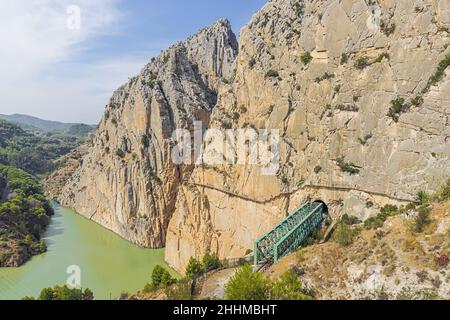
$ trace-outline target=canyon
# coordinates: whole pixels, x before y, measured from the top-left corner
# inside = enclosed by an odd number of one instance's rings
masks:
[[[414,201],[418,191],[433,192],[450,177],[449,113],[450,109],[449,45],[450,5],[446,0],[381,0],[377,1],[351,0],[318,1],[271,0],[261,9],[241,31],[238,42],[227,19],[222,19],[183,42],[179,42],[154,59],[136,76],[115,92],[96,131],[84,145],[73,152],[62,166],[47,178],[47,193],[62,204],[143,247],[156,248],[166,247],[165,260],[176,270],[183,273],[190,257],[200,258],[207,252],[217,253],[220,258],[238,258],[252,250],[254,241],[279,222],[288,213],[306,201],[324,201],[333,220],[346,213],[363,220],[374,215],[386,204],[402,205]],[[262,175],[260,165],[177,165],[172,161],[173,133],[176,129],[194,130],[194,121],[202,121],[205,128],[224,130],[246,128],[279,130],[280,168],[274,175]]]

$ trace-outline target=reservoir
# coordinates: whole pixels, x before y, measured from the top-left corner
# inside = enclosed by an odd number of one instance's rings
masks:
[[[150,281],[153,268],[158,264],[168,268],[164,261],[164,250],[143,249],[121,238],[112,232],[70,210],[54,204],[55,215],[44,237],[47,244],[48,251],[41,255],[33,257],[30,261],[20,268],[0,268],[0,300],[20,299],[25,296],[37,297],[43,288],[55,285],[63,285],[71,275],[67,271],[80,270],[81,288],[90,288],[94,293],[95,299],[117,299],[123,292],[132,293],[143,289],[144,285]]]

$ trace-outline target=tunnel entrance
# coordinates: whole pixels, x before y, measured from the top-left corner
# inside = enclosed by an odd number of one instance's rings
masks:
[[[328,216],[329,210],[328,212],[328,207],[324,201],[320,200],[317,200],[313,201],[313,204],[322,204],[322,208],[323,208],[322,210],[324,215]]]

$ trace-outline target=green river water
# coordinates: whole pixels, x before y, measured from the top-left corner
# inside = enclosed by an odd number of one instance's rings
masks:
[[[41,289],[58,284],[64,284],[69,276],[66,272],[69,266],[79,266],[81,271],[81,287],[91,289],[94,293],[96,299],[115,299],[123,292],[132,293],[142,289],[146,283],[150,281],[152,269],[158,264],[167,267],[164,261],[164,251],[144,249],[130,243],[93,222],[88,220],[68,209],[55,205],[55,215],[45,235],[48,251],[44,254],[35,257],[22,267],[18,268],[0,268],[0,300],[20,299],[25,296],[38,296]]]

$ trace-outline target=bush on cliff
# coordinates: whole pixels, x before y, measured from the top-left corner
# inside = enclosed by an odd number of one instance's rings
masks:
[[[152,278],[151,288],[152,287],[154,289],[165,288],[175,283],[176,281],[166,269],[159,265],[157,265],[153,270],[151,278]]]
[[[280,279],[273,282],[271,293],[271,300],[309,300],[312,298],[305,294],[304,291],[303,286],[298,276],[292,271],[288,271],[283,274]]]
[[[246,264],[237,270],[235,274],[225,286],[226,299],[229,300],[308,300],[312,298],[307,295],[298,276],[294,272],[290,271],[286,272],[278,279],[273,281],[266,277],[261,273],[254,271],[250,265]]]
[[[266,300],[270,299],[270,295],[271,285],[270,281],[262,274],[254,271],[251,266],[247,264],[238,269],[234,276],[230,280],[225,286],[226,298],[228,300]]]
[[[202,266],[204,271],[207,272],[218,269],[222,267],[222,263],[221,262],[216,254],[210,254],[208,253],[203,257],[202,262],[203,266]]]
[[[61,286],[57,286],[46,288],[42,290],[37,300],[51,301],[56,300],[70,300],[75,301],[80,300],[78,301],[85,300],[93,300],[94,296],[93,292],[88,288],[84,290],[84,292],[80,289],[75,288],[71,289],[67,285]],[[34,300],[34,297],[25,297],[21,300]]]
[[[195,258],[191,257],[188,263],[186,270],[186,277],[190,279],[192,279],[203,273],[204,271],[202,264],[197,260]]]

